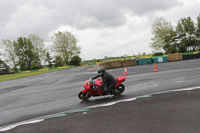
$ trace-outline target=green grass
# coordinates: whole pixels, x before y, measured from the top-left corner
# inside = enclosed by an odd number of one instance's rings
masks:
[[[4,75],[0,75],[0,82],[10,80],[21,78],[30,76],[35,75],[41,74],[44,73],[51,72],[67,68],[70,66],[62,66],[64,67],[59,67],[56,69],[49,70],[48,68],[42,69],[41,69],[38,71],[31,72],[29,71],[23,71],[22,73],[14,74]],[[128,60],[134,57],[135,57],[137,56],[133,56],[131,57],[122,58],[118,58],[107,60],[103,60],[99,61],[98,59],[98,62],[95,62],[97,65],[102,62],[109,61],[124,60]],[[136,57],[145,58],[151,58],[152,56],[152,54],[148,55],[140,55],[139,57],[139,55]],[[92,62],[84,62],[86,63],[81,65],[85,66],[83,65],[88,65],[90,63],[95,63],[91,61]]]
[[[151,54],[149,55],[141,55],[137,57],[146,58],[150,58],[154,56]]]
[[[0,82],[10,80],[21,78],[30,76],[35,75],[41,74],[44,73],[51,72],[64,69],[68,67],[60,67],[57,69],[50,70],[48,69],[41,69],[38,71],[34,72],[26,71],[21,72],[23,73],[12,74],[4,75],[0,75]]]

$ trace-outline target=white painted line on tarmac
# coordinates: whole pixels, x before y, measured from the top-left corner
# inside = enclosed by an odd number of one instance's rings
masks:
[[[23,125],[37,123],[42,121],[45,119],[39,119],[37,120],[32,120],[21,122],[7,126],[0,128],[0,131],[7,131],[12,129],[18,126]]]

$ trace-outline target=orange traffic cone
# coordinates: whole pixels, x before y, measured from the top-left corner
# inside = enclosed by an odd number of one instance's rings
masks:
[[[126,68],[125,66],[125,71],[124,75],[128,75],[128,73]]]
[[[154,72],[158,72],[156,65],[156,63],[154,63]]]

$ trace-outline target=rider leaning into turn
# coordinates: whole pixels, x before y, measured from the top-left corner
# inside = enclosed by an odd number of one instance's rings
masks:
[[[92,78],[92,80],[97,79],[95,78],[101,77],[103,82],[101,86],[98,87],[98,89],[104,90],[104,89],[107,84],[107,87],[106,92],[109,93],[114,94],[115,92],[114,86],[118,83],[117,82],[114,76],[111,74],[107,72],[106,72],[104,68],[99,68],[97,72],[98,72],[98,75]]]

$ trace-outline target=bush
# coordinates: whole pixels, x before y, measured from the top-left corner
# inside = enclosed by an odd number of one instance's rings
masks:
[[[64,66],[64,62],[62,58],[59,56],[55,56],[55,61],[54,59],[55,67],[57,67]]]
[[[165,55],[161,52],[157,52],[152,55],[154,56],[161,56]]]
[[[80,66],[81,58],[79,56],[76,56],[72,57],[72,58],[70,62],[70,65],[79,66]]]
[[[4,63],[5,64],[0,64],[0,75],[7,74],[9,74],[10,67],[6,64]]]

